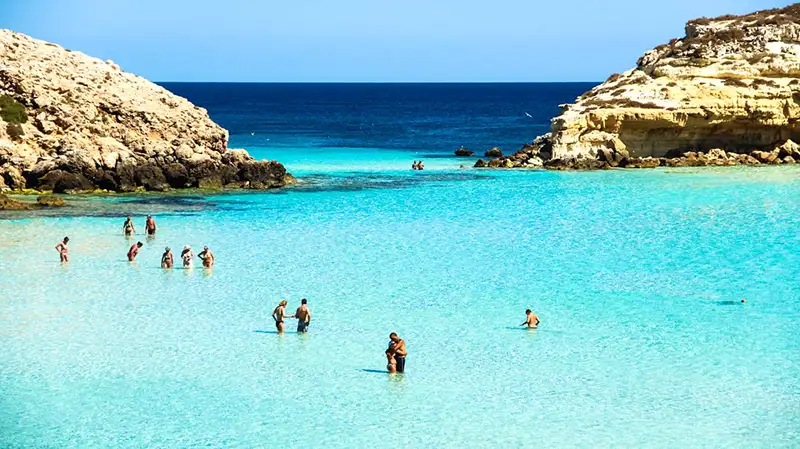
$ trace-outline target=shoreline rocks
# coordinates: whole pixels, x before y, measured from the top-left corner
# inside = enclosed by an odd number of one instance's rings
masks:
[[[787,140],[771,148],[763,148],[744,153],[732,152],[717,148],[706,151],[686,151],[674,150],[662,157],[641,157],[633,156],[625,149],[600,149],[594,157],[580,155],[572,157],[553,158],[550,149],[549,135],[538,137],[534,143],[525,145],[522,149],[507,157],[496,158],[487,162],[480,159],[474,164],[475,168],[519,168],[559,170],[589,170],[619,168],[693,167],[720,166],[791,165],[800,164],[800,145],[791,140]]]
[[[138,76],[122,71],[114,62],[104,61],[8,30],[0,31],[0,190],[22,191],[31,190],[71,193],[105,190],[118,192],[155,191],[189,188],[221,189],[225,188],[270,189],[293,184],[295,180],[278,161],[257,161],[245,151],[228,149],[228,133],[209,118],[207,111]]]

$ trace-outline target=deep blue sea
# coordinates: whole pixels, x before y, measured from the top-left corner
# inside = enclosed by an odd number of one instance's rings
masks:
[[[452,152],[462,144],[479,154],[496,145],[508,153],[546,131],[551,115],[591,86],[580,84],[166,84],[167,88],[208,109],[212,118],[230,131],[230,143],[260,158],[278,159],[301,180],[298,186],[280,191],[68,198],[72,208],[35,215],[2,215],[0,228],[0,448],[175,448],[198,447],[270,448],[741,447],[799,447],[800,438],[800,168],[780,166],[566,172],[471,169],[474,158],[454,158]],[[159,268],[164,246],[177,250],[188,244],[196,250],[207,244],[218,258],[214,270]],[[283,298],[293,310],[307,297],[313,315],[309,334],[295,334],[295,320],[287,320],[288,333],[277,336],[270,313]],[[408,345],[406,374],[385,373],[388,333],[397,332]],[[121,236],[122,222],[129,213],[141,230],[145,215],[154,214],[160,229],[154,238]],[[72,261],[62,266],[53,247],[68,234]],[[519,328],[529,307],[543,320],[536,331]],[[126,250],[138,238],[145,243],[135,264],[125,261]],[[410,171],[411,161],[424,159],[426,171]]]

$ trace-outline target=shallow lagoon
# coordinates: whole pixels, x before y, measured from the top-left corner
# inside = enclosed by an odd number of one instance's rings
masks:
[[[286,154],[273,157],[295,164],[310,183],[290,191],[181,199],[122,197],[91,200],[102,205],[88,215],[0,221],[0,280],[4,294],[0,307],[0,447],[351,447],[399,445],[410,447],[606,446],[693,447],[796,447],[800,425],[800,308],[800,171],[782,167],[568,173],[458,170],[446,159],[422,173],[407,171],[398,157],[372,170],[302,164]],[[219,259],[213,272],[158,269],[164,245],[177,250],[187,243],[197,249],[208,243]],[[275,334],[269,313],[285,297],[291,310],[307,296],[314,316],[309,335]],[[120,235],[122,220],[116,214],[137,213],[137,227],[155,209],[160,234],[146,243],[135,265],[124,262],[129,241]],[[409,354],[406,375],[383,374],[388,332],[396,331],[408,341]],[[72,262],[63,268],[52,246],[69,234]],[[517,329],[528,306],[544,321],[536,332]]]

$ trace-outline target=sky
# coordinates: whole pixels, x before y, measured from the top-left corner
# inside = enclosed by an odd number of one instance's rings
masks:
[[[601,1],[579,0],[282,0],[0,0],[0,26],[104,59],[112,59],[124,69],[155,81],[276,82],[501,82],[602,81],[611,73],[629,70],[643,52],[674,37],[682,37],[685,21],[696,17],[743,13],[789,5],[789,1],[753,0],[678,0],[666,1],[632,0]]]

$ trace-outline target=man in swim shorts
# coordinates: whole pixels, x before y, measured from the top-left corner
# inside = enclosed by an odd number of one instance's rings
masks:
[[[143,246],[143,242],[137,242],[137,243],[131,246],[128,252],[127,256],[129,261],[132,262],[134,261],[139,252],[139,249]]]
[[[310,321],[311,316],[310,311],[307,305],[307,299],[301,299],[301,306],[295,311],[294,317],[298,320],[297,333],[303,333],[307,332]]]
[[[540,321],[537,315],[533,313],[530,309],[525,310],[526,316],[526,321],[519,326],[526,326],[530,329],[535,328],[539,325]]]
[[[285,308],[288,301],[282,300],[279,304],[274,310],[272,316],[275,321],[276,327],[279,334],[284,333],[284,328]]]
[[[63,262],[68,262],[68,245],[69,239],[68,237],[64,237],[63,241],[58,244],[55,248],[59,252],[60,256],[60,260],[63,264]]]
[[[405,364],[407,354],[405,342],[396,333],[392,332],[389,336],[390,342],[389,346],[386,352],[388,357],[391,354],[394,358],[396,366],[396,370],[399,374],[404,372]]]
[[[148,236],[154,236],[156,232],[157,228],[156,229],[156,224],[152,216],[148,215],[146,219],[145,231]]]

